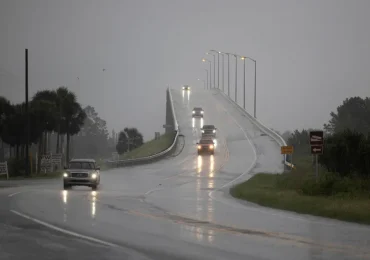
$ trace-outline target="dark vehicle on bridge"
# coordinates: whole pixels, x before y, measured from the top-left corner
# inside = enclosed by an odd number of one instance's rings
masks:
[[[192,116],[193,118],[197,117],[199,118],[203,118],[203,116],[204,112],[202,108],[198,107],[194,107],[192,112]]]
[[[201,127],[202,136],[207,136],[205,135],[209,136],[216,137],[216,133],[217,129],[214,125],[203,125],[202,129]]]
[[[190,90],[190,86],[188,85],[184,85],[182,88],[182,90]]]
[[[100,183],[100,167],[97,167],[95,160],[91,159],[73,159],[69,162],[68,167],[64,167],[65,171],[63,174],[63,186],[65,190],[73,186],[86,186],[90,187],[95,191]]]
[[[210,138],[202,138],[197,144],[198,155],[202,154],[203,153],[207,153],[213,155],[214,153],[215,148],[214,141]]]

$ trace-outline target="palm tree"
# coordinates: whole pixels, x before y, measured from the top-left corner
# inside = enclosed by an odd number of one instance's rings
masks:
[[[67,163],[69,161],[70,153],[70,137],[78,133],[83,125],[86,118],[86,115],[84,111],[81,107],[79,103],[75,102],[74,102],[63,108],[63,125],[62,131],[66,133],[67,137],[66,159]]]

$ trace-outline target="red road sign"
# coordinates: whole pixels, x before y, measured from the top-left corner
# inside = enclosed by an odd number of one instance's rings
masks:
[[[319,145],[312,145],[311,148],[311,154],[315,155],[316,154],[323,154],[323,146]]]
[[[311,146],[316,145],[323,145],[324,142],[323,131],[312,131],[309,133],[310,137],[310,144]]]

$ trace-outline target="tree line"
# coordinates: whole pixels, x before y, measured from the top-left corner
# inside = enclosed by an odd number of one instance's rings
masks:
[[[336,112],[331,112],[329,122],[323,126],[324,132],[324,142],[323,155],[319,155],[319,163],[330,172],[343,176],[353,176],[370,177],[370,98],[351,97],[346,99],[338,108]],[[289,145],[294,145],[294,154],[301,156],[310,155],[309,132],[316,129],[304,129],[300,131],[296,129],[293,133],[286,131],[283,135]]]
[[[118,134],[118,140],[116,145],[116,149],[117,153],[121,155],[139,147],[144,144],[143,136],[138,130],[137,128],[129,128],[127,127]]]
[[[55,140],[55,153],[59,154],[63,152],[64,140],[65,142],[65,160],[69,162],[70,156],[70,150],[71,137],[74,136],[75,152],[82,155],[87,153],[91,156],[101,155],[110,152],[114,149],[114,143],[109,136],[105,121],[100,118],[93,107],[89,106],[83,109],[77,99],[76,95],[66,87],[61,86],[55,90],[46,90],[38,91],[32,98],[28,106],[30,127],[29,128],[29,142],[27,145],[27,116],[25,112],[26,107],[25,102],[18,104],[12,104],[4,97],[0,97],[0,137],[1,141],[9,146],[12,152],[10,156],[16,159],[21,160],[26,157],[25,150],[26,145],[37,146],[37,151],[38,155],[46,154],[51,151],[48,145],[52,136]],[[38,156],[38,167],[40,164],[41,156]],[[40,172],[40,167],[35,171]]]

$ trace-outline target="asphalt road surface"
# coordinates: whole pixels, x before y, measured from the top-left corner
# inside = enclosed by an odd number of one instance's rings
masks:
[[[0,259],[26,259],[30,254],[41,259],[153,259],[292,259],[370,259],[370,227],[265,208],[233,199],[228,194],[229,185],[248,179],[256,172],[280,173],[283,169],[279,146],[254,126],[227,100],[215,91],[190,91],[172,90],[176,113],[185,142],[183,150],[178,156],[168,158],[154,164],[109,170],[101,173],[101,185],[96,193],[85,187],[75,187],[71,190],[63,191],[61,180],[35,181],[23,186],[1,189]],[[201,124],[214,124],[218,129],[215,156],[197,156],[196,143],[200,136]],[[191,118],[192,109],[198,105],[204,109],[204,120]]]

